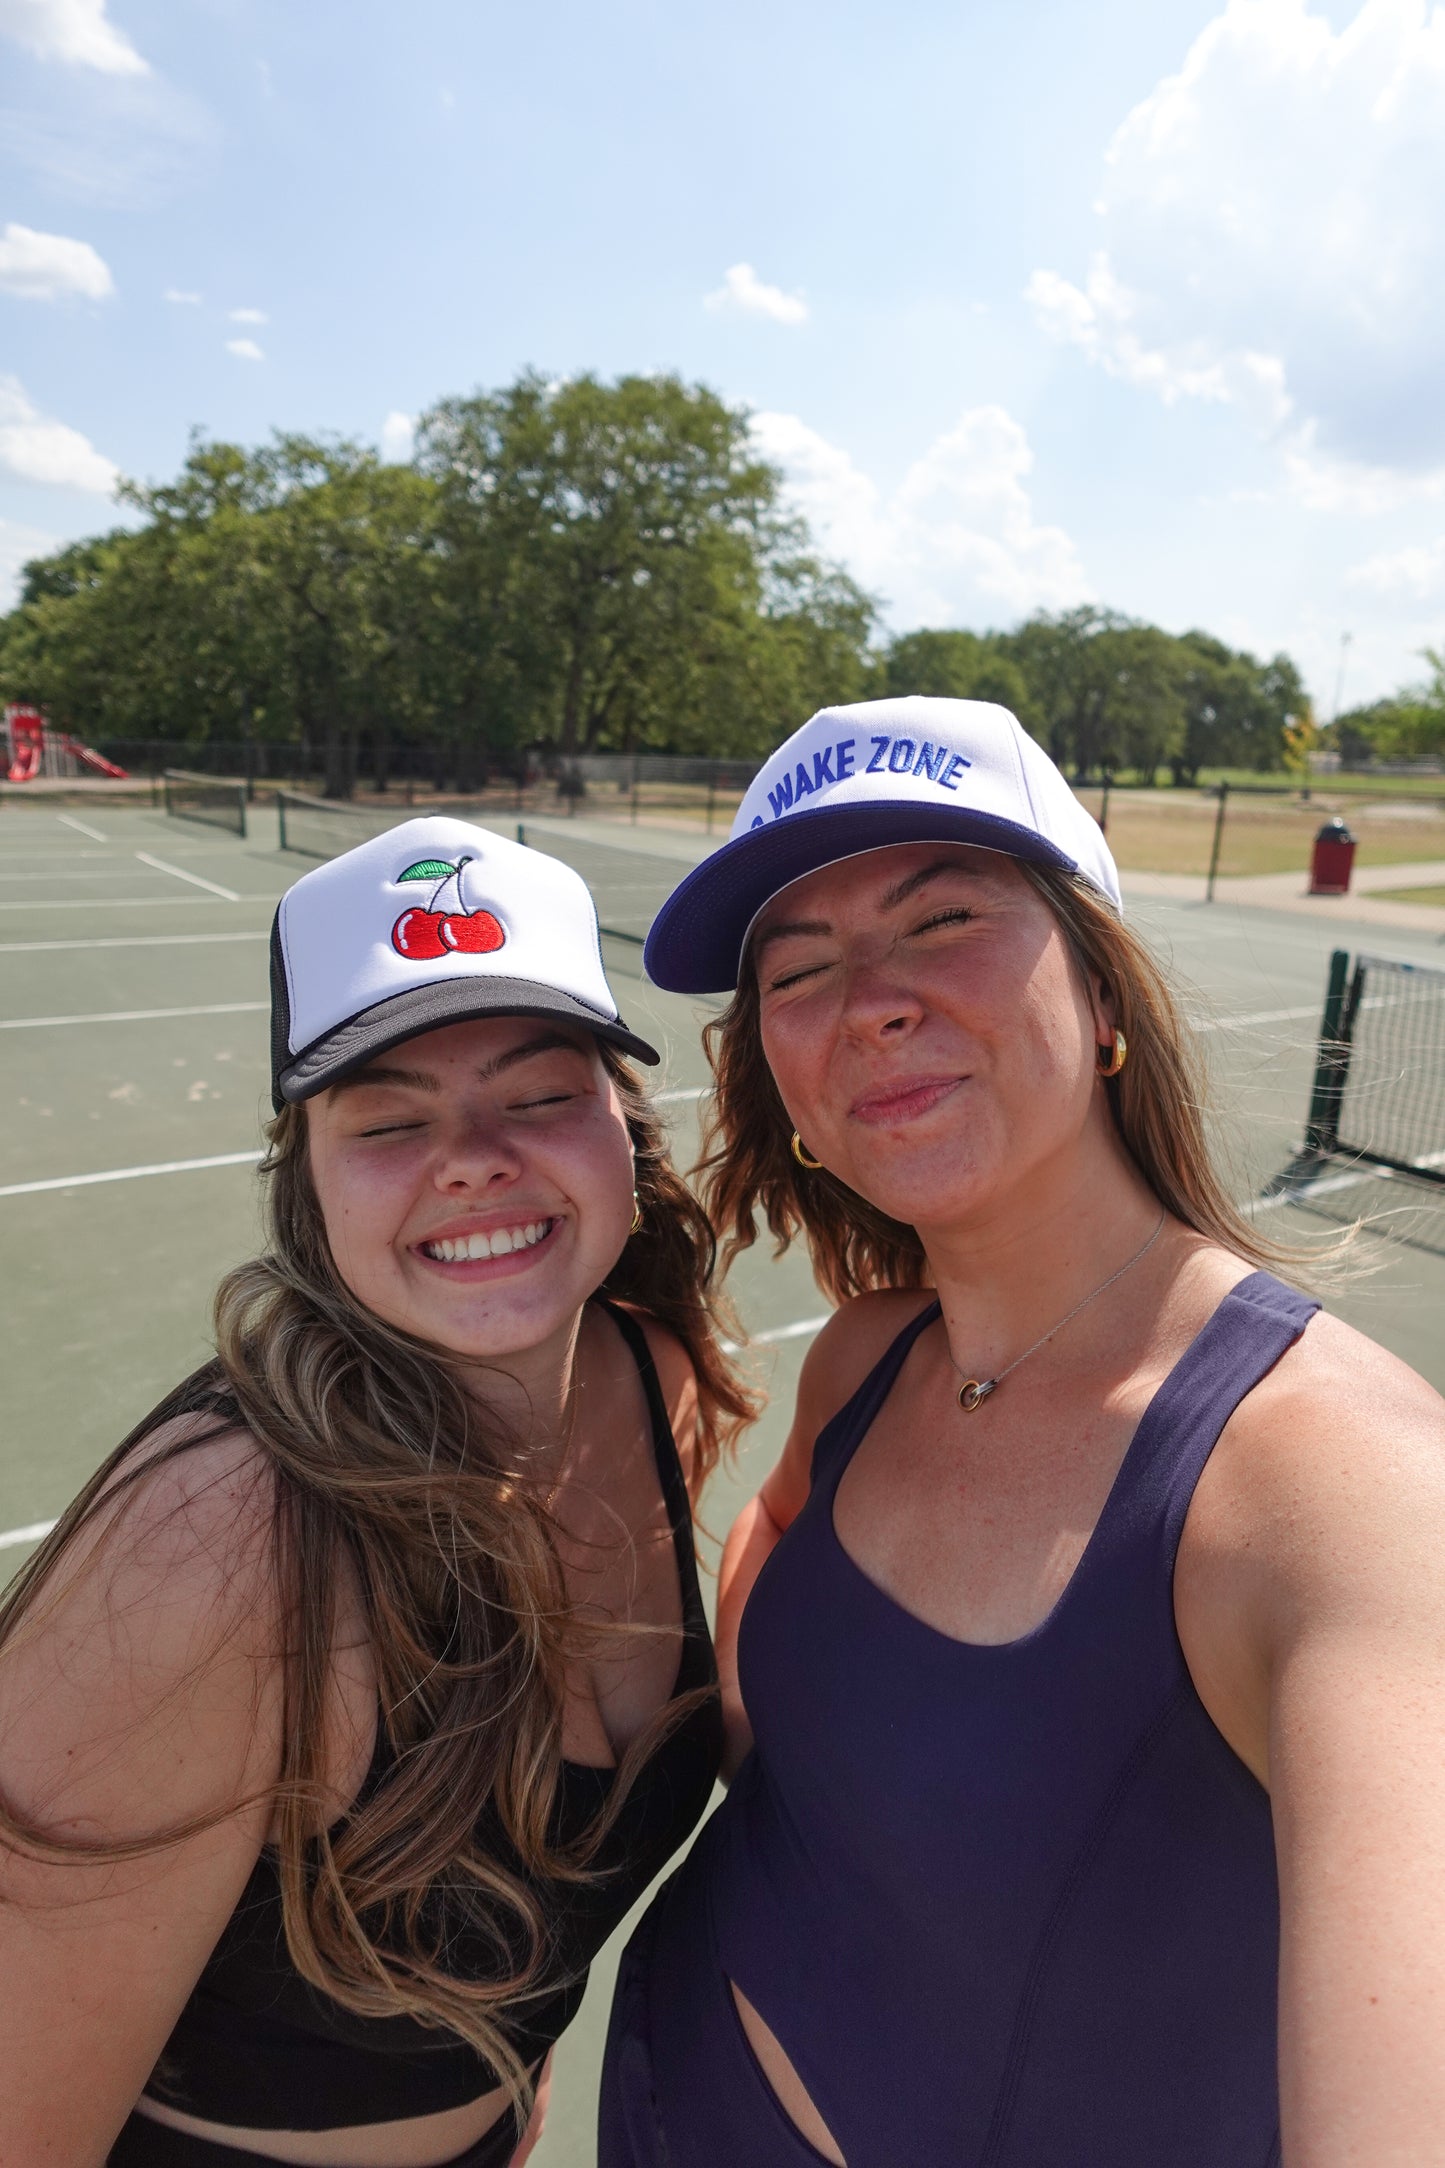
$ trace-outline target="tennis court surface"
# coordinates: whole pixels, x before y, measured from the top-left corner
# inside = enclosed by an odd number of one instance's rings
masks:
[[[257,1242],[253,1170],[268,1105],[267,931],[278,895],[319,857],[381,826],[288,807],[292,849],[281,851],[274,805],[249,807],[246,832],[156,810],[90,803],[0,808],[0,1220],[7,1266],[0,1396],[0,1581],[112,1444],[207,1348],[209,1295],[218,1275]],[[1431,933],[1352,923],[1347,898],[1328,922],[1244,906],[1138,899],[1131,913],[1182,982],[1211,1070],[1223,1141],[1240,1197],[1259,1197],[1299,1152],[1316,1084],[1316,1046],[1332,951],[1415,965],[1402,1037],[1367,1003],[1401,981],[1381,972],[1362,983],[1359,1050],[1342,1097],[1344,1145],[1355,1142],[1364,1110],[1396,1160],[1445,1152],[1445,990],[1422,974],[1445,968],[1445,950]],[[1303,1201],[1283,1191],[1265,1205],[1281,1234],[1307,1239],[1363,1212],[1376,1228],[1366,1246],[1371,1267],[1329,1298],[1333,1307],[1445,1387],[1445,1191],[1347,1155],[1316,1163]],[[526,840],[577,863],[608,927],[607,958],[624,1015],[667,1050],[657,1088],[668,1103],[683,1164],[693,1157],[706,1070],[698,1033],[712,1006],[659,993],[641,980],[639,937],[662,894],[706,848],[701,835],[526,817]],[[798,1363],[824,1307],[800,1258],[773,1262],[762,1248],[740,1266],[734,1291],[775,1399],[736,1471],[717,1481],[707,1520],[720,1533],[779,1447]],[[561,2046],[554,2113],[536,2168],[588,2168],[592,2099],[613,1964],[599,1964],[581,2020]]]

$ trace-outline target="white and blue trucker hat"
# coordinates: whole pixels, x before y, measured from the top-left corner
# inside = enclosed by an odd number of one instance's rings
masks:
[[[307,873],[281,898],[271,940],[273,1105],[304,1101],[386,1050],[429,1030],[491,1014],[533,1016],[579,1025],[649,1065],[659,1054],[623,1024],[604,971],[596,913],[587,883],[571,867],[543,852],[456,818],[428,817],[404,822]]]
[[[749,930],[760,909],[785,887],[821,866],[891,844],[935,840],[971,844],[1085,877],[1117,913],[1122,909],[1117,869],[1099,826],[1073,793],[1058,768],[1007,708],[987,702],[913,696],[822,709],[766,761],[741,803],[728,840],[679,884],[655,919],[644,951],[647,972],[660,988],[689,993],[725,991],[736,985]]]

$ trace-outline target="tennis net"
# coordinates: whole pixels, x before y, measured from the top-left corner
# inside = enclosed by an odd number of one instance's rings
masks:
[[[1361,954],[1354,961],[1341,949],[1332,955],[1305,1145],[1305,1160],[1342,1156],[1436,1183],[1445,1183],[1445,970]]]
[[[276,793],[280,849],[319,859],[330,859],[406,820],[444,809],[421,806],[401,809],[394,806],[372,807],[347,801],[325,800],[282,790]],[[446,808],[464,817],[468,817],[466,808]]]
[[[592,894],[602,934],[633,945],[641,945],[659,908],[691,866],[691,862],[576,835],[557,826],[544,830],[518,823],[517,838],[567,863],[582,876]]]
[[[164,805],[168,817],[197,821],[220,827],[243,838],[247,835],[246,783],[242,780],[208,776],[188,771],[168,769],[163,771]]]
[[[517,822],[514,830],[517,841],[554,855],[582,875],[592,893],[602,934],[637,947],[643,942],[658,909],[692,862],[576,834],[570,823],[556,822],[543,827]],[[512,832],[513,822],[498,823],[495,809],[450,805],[444,807],[374,808],[317,799],[283,791],[277,793],[280,848],[313,858],[328,859],[397,825],[399,821],[434,814],[477,820],[502,832]]]

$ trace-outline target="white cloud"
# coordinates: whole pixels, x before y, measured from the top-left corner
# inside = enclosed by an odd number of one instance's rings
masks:
[[[791,326],[800,325],[807,320],[808,308],[801,294],[788,294],[778,287],[761,282],[751,264],[742,261],[726,270],[723,286],[704,297],[704,306],[711,311],[760,315],[778,323]]]
[[[1036,524],[1025,480],[1034,463],[1026,432],[1001,406],[987,406],[968,410],[909,467],[895,491],[887,495],[840,450],[794,415],[763,413],[754,418],[754,434],[762,452],[785,470],[790,494],[828,551],[842,560],[866,587],[884,593],[894,625],[960,623],[1071,605],[1092,594],[1071,538],[1059,527]]]
[[[1110,374],[1157,395],[1168,406],[1183,398],[1240,406],[1263,428],[1272,428],[1288,420],[1293,403],[1286,387],[1284,365],[1278,356],[1248,351],[1211,352],[1208,342],[1197,339],[1171,348],[1146,345],[1132,323],[1140,311],[1139,297],[1120,283],[1105,250],[1095,253],[1082,290],[1048,269],[1034,272],[1025,293],[1042,328],[1059,341],[1076,345]]]
[[[48,300],[74,295],[93,300],[106,299],[114,293],[114,281],[106,264],[92,246],[80,240],[43,233],[11,221],[0,235],[0,289],[26,298]]]
[[[1426,0],[1365,0],[1339,31],[1306,0],[1227,0],[1183,60],[1125,119],[1108,150],[1098,205],[1106,243],[1081,284],[1042,269],[1027,289],[1042,325],[1112,373],[1169,401],[1191,398],[1233,405],[1255,426],[1287,442],[1292,485],[1310,501],[1360,502],[1378,489],[1338,469],[1421,475],[1445,464],[1445,313],[1439,305],[1445,262],[1445,9]]]
[[[168,288],[164,291],[163,298],[167,303],[191,306],[200,306],[203,296],[198,292]]]
[[[52,553],[59,545],[59,537],[27,525],[0,519],[0,611],[9,611],[18,601],[21,570],[28,561]]]
[[[58,486],[110,496],[120,478],[115,464],[98,452],[81,432],[41,414],[15,376],[0,376],[0,470],[19,480]]]
[[[380,434],[380,449],[383,460],[388,463],[405,464],[410,462],[413,451],[415,418],[400,410],[393,410],[385,417]]]
[[[1445,596],[1445,536],[1431,544],[1406,546],[1394,552],[1377,554],[1349,570],[1345,577],[1353,585],[1368,589],[1388,598],[1410,597],[1417,600]]]
[[[91,67],[101,72],[119,76],[145,76],[150,70],[127,36],[108,19],[105,0],[0,0],[0,34],[8,35],[38,57]]]
[[[264,325],[269,321],[266,313],[258,309],[245,307],[231,309],[228,313],[231,322],[255,325]]]
[[[1373,518],[1445,496],[1445,464],[1413,471],[1336,454],[1321,447],[1319,425],[1312,417],[1283,441],[1282,466],[1289,492],[1306,510]]]
[[[243,337],[225,341],[226,351],[238,358],[249,361],[260,362],[265,358],[263,349],[252,339]]]

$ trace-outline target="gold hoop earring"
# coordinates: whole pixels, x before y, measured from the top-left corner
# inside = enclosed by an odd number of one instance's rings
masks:
[[[633,1189],[634,1211],[629,1234],[635,1235],[643,1228],[644,1218],[637,1191]]]
[[[1128,1047],[1126,1037],[1122,1031],[1116,1029],[1111,1047],[1099,1046],[1096,1050],[1098,1061],[1098,1073],[1105,1078],[1114,1078],[1122,1071],[1128,1056]]]
[[[798,1131],[794,1130],[791,1136],[791,1150],[795,1159],[801,1166],[810,1170],[820,1169],[824,1163],[808,1154]]]

